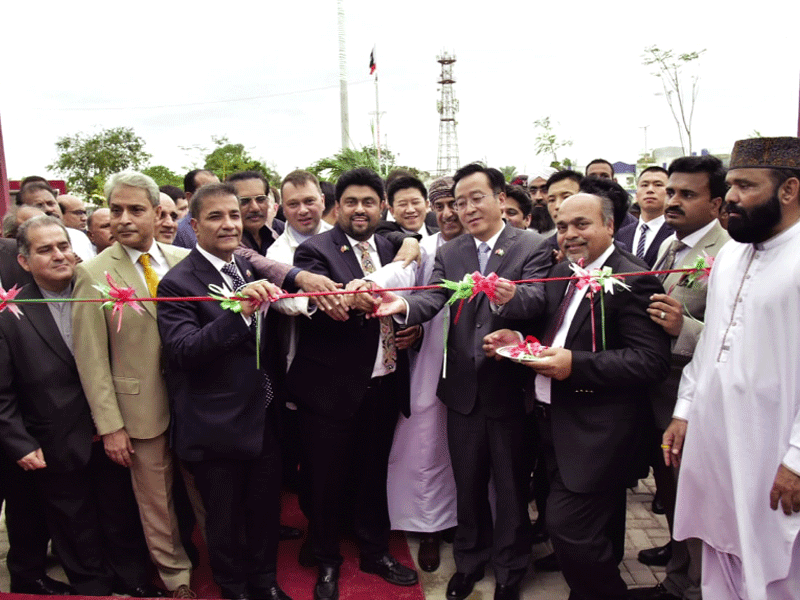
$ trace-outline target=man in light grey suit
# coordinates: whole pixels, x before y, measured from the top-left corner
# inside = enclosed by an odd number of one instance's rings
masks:
[[[715,256],[730,238],[717,219],[726,191],[725,177],[726,171],[719,158],[708,155],[678,158],[670,164],[665,215],[666,223],[675,229],[675,233],[661,244],[655,270],[667,270],[691,267],[702,255]],[[652,449],[655,454],[654,471],[671,529],[673,521],[678,471],[664,465],[659,445],[663,432],[671,421],[683,368],[691,359],[703,326],[706,304],[707,280],[689,285],[689,273],[673,273],[659,276],[667,293],[654,295],[648,311],[653,321],[661,325],[672,338],[671,374],[653,393],[651,398],[657,434],[652,441]],[[655,587],[632,591],[635,598],[661,600],[696,600],[700,598],[700,545],[694,540],[677,542],[673,540],[666,545],[639,552],[639,560],[647,565],[667,561],[667,578]]]

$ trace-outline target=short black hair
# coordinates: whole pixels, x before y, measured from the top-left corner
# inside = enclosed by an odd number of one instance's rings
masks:
[[[547,179],[546,185],[547,191],[554,184],[567,179],[574,180],[579,186],[584,179],[583,175],[576,171],[568,169],[564,169],[556,172]]]
[[[265,190],[265,194],[270,195],[270,184],[262,172],[251,170],[234,173],[228,176],[225,181],[227,183],[233,184],[234,182],[252,179],[258,179],[263,183]]]
[[[426,186],[418,178],[411,176],[403,176],[393,179],[387,186],[387,198],[389,205],[393,206],[394,196],[397,192],[406,189],[415,189],[419,191],[426,202],[428,197]]]
[[[339,202],[343,193],[348,186],[355,185],[366,186],[372,188],[377,194],[381,202],[384,200],[384,186],[383,179],[373,170],[365,167],[361,167],[346,172],[341,175],[338,180],[335,187],[335,194],[336,202]]]
[[[190,214],[193,219],[198,220],[202,211],[204,200],[212,196],[227,195],[237,196],[235,188],[230,182],[214,182],[201,187],[192,196],[190,202]]]
[[[185,196],[184,191],[180,188],[176,186],[172,185],[163,185],[159,187],[159,191],[166,194],[176,202],[180,199],[183,199]]]
[[[637,183],[645,173],[652,172],[658,172],[662,173],[667,176],[669,176],[668,171],[662,167],[654,165],[646,168],[640,172],[637,178]]]
[[[687,156],[678,158],[672,161],[668,169],[668,175],[675,173],[706,173],[708,179],[708,183],[711,199],[719,197],[724,200],[727,190],[727,185],[725,180],[727,171],[721,160],[712,155],[702,155],[700,156]]]
[[[516,201],[524,217],[531,215],[533,205],[531,197],[528,191],[523,186],[512,184],[506,186],[505,193],[507,197]]]
[[[596,177],[585,177],[580,184],[580,192],[597,196],[604,198],[610,201],[613,207],[614,233],[616,233],[624,220],[625,215],[629,208],[630,198],[628,194],[621,185],[611,179]]]
[[[334,185],[330,182],[326,181],[320,181],[319,183],[320,189],[324,197],[325,208],[322,216],[327,216],[336,204],[335,189]]]
[[[453,177],[454,182],[452,190],[453,197],[455,194],[455,188],[460,180],[477,173],[482,173],[487,176],[491,188],[494,194],[505,193],[506,182],[502,172],[497,169],[486,166],[479,162],[473,162],[458,169]]]
[[[590,167],[595,164],[605,164],[609,166],[611,170],[611,176],[614,177],[615,173],[614,168],[612,163],[605,159],[601,158],[596,158],[589,162],[586,167],[587,174]]]
[[[214,173],[207,169],[195,169],[190,171],[185,175],[184,180],[184,188],[185,192],[193,194],[198,188],[195,179],[197,174],[202,173],[208,173],[214,176]]]
[[[47,181],[37,176],[33,176],[37,178],[26,178],[27,180],[24,185],[21,185],[16,197],[16,205],[24,205],[24,198],[26,194],[39,190],[47,191],[52,195],[54,199],[57,198],[57,192],[51,187]]]

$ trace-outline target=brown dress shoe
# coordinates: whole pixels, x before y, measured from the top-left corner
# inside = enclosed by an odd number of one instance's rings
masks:
[[[435,533],[425,534],[421,537],[418,553],[418,562],[420,567],[423,571],[430,572],[436,571],[440,564],[440,556],[441,532],[433,532]]]

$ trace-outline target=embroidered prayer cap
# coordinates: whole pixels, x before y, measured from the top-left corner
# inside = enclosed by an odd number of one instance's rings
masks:
[[[453,196],[452,190],[454,183],[453,177],[449,176],[445,176],[435,180],[429,185],[428,195],[429,201],[432,205],[437,200],[443,198],[452,198]]]
[[[729,169],[750,168],[777,168],[800,169],[800,137],[775,137],[773,138],[756,138],[736,141],[734,145],[731,157]]]

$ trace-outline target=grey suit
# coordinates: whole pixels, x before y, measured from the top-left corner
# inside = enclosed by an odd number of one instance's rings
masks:
[[[488,298],[482,295],[464,303],[456,324],[457,303],[450,312],[447,351],[446,377],[439,381],[438,396],[448,408],[448,439],[457,491],[458,528],[454,544],[454,556],[458,573],[479,574],[490,560],[498,584],[517,585],[524,575],[530,558],[529,521],[527,510],[528,461],[525,455],[524,430],[525,407],[523,386],[528,370],[514,363],[486,358],[482,348],[483,337],[494,330],[506,327],[520,329],[522,324],[492,312]],[[496,242],[485,270],[510,280],[542,278],[550,264],[550,249],[541,236],[532,232],[505,226]],[[437,253],[431,281],[458,280],[479,269],[475,239],[465,234],[443,245]],[[409,296],[408,323],[413,324],[430,320],[443,306],[452,292],[440,288]],[[518,301],[533,307],[545,304],[542,286],[517,286]],[[487,494],[491,473],[498,498],[496,519],[493,525]]]

